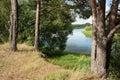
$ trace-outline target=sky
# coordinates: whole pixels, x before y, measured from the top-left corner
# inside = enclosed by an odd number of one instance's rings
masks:
[[[91,18],[85,19],[79,18],[79,16],[78,14],[75,20],[76,21],[72,23],[73,25],[78,24],[83,24],[88,23],[92,24],[92,16],[89,17]],[[109,4],[110,6],[110,1],[109,0],[105,0],[107,1],[106,7],[106,11],[108,11],[110,8]]]

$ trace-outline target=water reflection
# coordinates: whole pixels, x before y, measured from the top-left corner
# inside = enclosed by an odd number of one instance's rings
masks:
[[[92,39],[85,36],[82,32],[84,29],[74,29],[73,32],[73,34],[68,35],[68,38],[66,43],[66,47],[65,51],[73,52],[80,53],[81,52],[86,53],[90,53],[91,51],[91,47]]]

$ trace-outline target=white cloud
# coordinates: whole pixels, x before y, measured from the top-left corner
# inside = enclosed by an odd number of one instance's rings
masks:
[[[109,11],[110,10],[110,6],[106,5],[106,11]]]
[[[75,21],[76,22],[71,23],[74,24],[83,24],[88,23],[92,24],[92,15],[90,18],[86,19],[79,18],[78,14]],[[106,8],[106,12],[110,10],[110,5],[108,5],[109,2],[107,0]]]
[[[78,18],[80,17],[77,15],[75,22],[71,23],[74,24],[83,24],[88,23],[92,24],[92,17],[91,17],[87,19]]]

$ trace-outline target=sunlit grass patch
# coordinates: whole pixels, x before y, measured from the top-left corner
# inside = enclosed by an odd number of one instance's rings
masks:
[[[92,37],[92,27],[90,26],[86,26],[84,31],[82,32],[88,37]]]
[[[92,31],[86,31],[86,30],[82,32],[88,37],[92,37]]]

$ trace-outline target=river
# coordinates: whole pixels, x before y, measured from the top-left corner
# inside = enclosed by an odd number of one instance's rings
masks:
[[[83,53],[90,53],[91,51],[91,47],[92,39],[85,36],[82,32],[84,29],[73,29],[72,34],[70,34],[66,37],[68,37],[66,44],[65,52],[66,51],[70,52]]]

